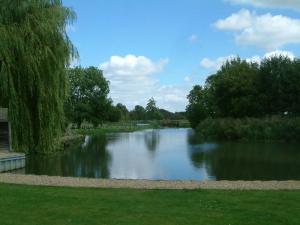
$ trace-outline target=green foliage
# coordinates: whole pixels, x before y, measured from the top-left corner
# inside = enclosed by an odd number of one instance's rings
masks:
[[[110,122],[117,122],[121,121],[122,117],[122,113],[116,106],[112,105],[109,106],[107,110],[108,110],[108,115],[107,120]]]
[[[155,99],[151,98],[148,103],[146,109],[143,106],[137,105],[135,107],[131,112],[130,110],[130,119],[136,121],[158,120],[161,120],[160,124],[175,124],[173,123],[179,124],[176,122],[182,121],[186,119],[186,113],[184,112],[176,112],[174,113],[164,109],[159,109],[156,105]],[[184,123],[185,127],[186,125],[186,120]]]
[[[209,90],[198,85],[194,86],[188,97],[189,104],[186,109],[187,117],[190,122],[192,127],[195,128],[201,121],[205,119],[208,115],[213,114],[212,108],[211,108],[209,100]]]
[[[271,59],[266,59],[261,63],[260,70],[260,74],[259,91],[261,95],[260,98],[263,106],[263,110],[265,114],[270,115],[279,114],[283,114],[286,112],[293,115],[300,115],[300,60],[295,60],[293,61],[288,58],[282,57],[276,57]]]
[[[79,67],[68,70],[68,76],[70,89],[69,98],[66,104],[66,114],[70,121],[75,123],[79,126],[84,120],[91,123],[96,126],[102,123],[108,119],[109,115],[109,110],[115,110],[111,108],[112,101],[108,98],[109,90],[109,84],[107,80],[103,77],[102,71],[94,67],[84,68]]]
[[[156,105],[156,100],[155,102],[154,98],[150,98],[148,102],[146,107],[146,111],[147,119],[152,120],[158,120],[162,118],[161,114],[158,107]]]
[[[63,6],[60,0],[18,0],[14,1],[1,1],[0,10],[0,105],[9,108],[9,116],[12,126],[13,148],[18,151],[47,153],[55,150],[59,142],[64,116],[63,106],[65,98],[66,89],[65,68],[69,63],[71,56],[76,56],[76,52],[66,33],[66,26],[73,21],[75,15],[72,10]]]
[[[269,141],[287,141],[291,142],[296,141],[300,141],[300,118],[278,117],[270,117],[272,118],[257,119],[253,118],[235,119],[225,118],[227,119],[213,119],[209,118],[201,122],[197,127],[197,133],[199,133],[203,139],[228,140],[240,140]]]
[[[134,110],[131,111],[130,114],[131,119],[134,120],[138,121],[140,120],[144,120],[148,119],[146,117],[146,111],[144,107],[139,105],[138,105],[136,106],[135,106]]]
[[[155,122],[150,122],[148,125],[142,126],[137,125],[135,122],[125,121],[121,121],[119,122],[110,122],[104,123],[101,127],[97,128],[87,129],[74,129],[75,133],[82,135],[93,135],[109,133],[122,132],[132,132],[147,129],[154,129],[159,128],[158,124],[154,123]]]
[[[268,58],[264,59],[260,65],[248,62],[239,58],[226,62],[217,73],[208,78],[204,87],[195,86],[188,96],[189,104],[187,108],[187,115],[189,120],[194,128],[207,117],[216,118],[234,118],[241,119],[249,117],[254,118],[262,118],[277,115],[300,116],[300,60],[292,60],[286,57],[278,56],[279,57]]]
[[[244,60],[238,58],[224,64],[218,72],[214,75],[208,78],[207,82],[207,86],[211,90],[213,97],[214,103],[217,109],[217,115],[221,117],[233,117],[238,118],[250,116],[257,116],[261,112],[259,109],[259,102],[257,101],[258,93],[257,87],[258,81],[258,64],[249,63]]]
[[[116,106],[116,109],[119,111],[120,115],[120,120],[124,121],[128,121],[130,119],[129,116],[129,112],[125,105],[124,105],[120,103],[119,102]]]
[[[186,118],[186,113],[184,112],[176,112],[174,113],[164,109],[159,109],[161,116],[162,119],[165,120],[185,120]]]

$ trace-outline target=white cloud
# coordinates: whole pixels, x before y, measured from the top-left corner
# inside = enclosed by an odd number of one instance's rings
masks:
[[[220,69],[222,65],[228,61],[232,60],[238,57],[237,55],[230,55],[228,56],[220,57],[214,60],[207,58],[205,58],[201,61],[200,66],[203,68],[210,70],[210,72],[215,72]],[[281,56],[289,58],[293,61],[296,57],[294,53],[289,51],[285,51],[277,50],[275,51],[269,52],[267,53],[263,56],[258,56],[258,55],[248,58],[244,59],[248,62],[251,62],[260,64],[263,59],[268,58],[276,57]]]
[[[292,60],[294,60],[296,57],[294,53],[290,51],[286,51],[276,50],[277,51],[273,51],[265,54],[264,57],[265,58],[269,58],[281,56],[289,58]]]
[[[262,7],[279,8],[288,8],[298,10],[300,10],[300,1],[298,0],[224,0],[226,1],[235,4],[240,4],[251,5],[257,7]]]
[[[188,41],[191,43],[196,43],[198,40],[198,36],[195,34],[192,35],[188,37]]]
[[[154,62],[146,57],[142,56],[128,55],[124,57],[120,56],[112,56],[108,61],[101,64],[100,68],[103,72],[105,76],[110,82],[110,87],[111,91],[110,94],[115,103],[121,102],[131,109],[137,104],[145,106],[148,100],[153,96],[157,102],[157,106],[173,111],[177,111],[184,110],[186,105],[186,97],[188,90],[187,88],[176,86],[163,86],[158,79],[156,79],[151,75],[163,72],[164,66],[168,63],[168,59],[164,59]]]
[[[182,86],[168,85],[163,85],[158,88],[153,96],[156,101],[157,101],[158,105],[159,106],[166,109],[174,112],[175,111],[184,111],[186,107],[187,103],[187,96],[191,88],[190,86],[186,87]]]
[[[266,53],[263,57],[257,55],[246,59],[247,62],[251,62],[260,64],[263,59],[268,59],[274,57],[280,57],[278,56],[286,57],[292,60],[294,60],[296,57],[293,52],[287,51],[276,50],[274,51]]]
[[[123,76],[143,76],[155,73],[160,72],[162,71],[164,66],[168,63],[168,59],[163,59],[156,63],[153,62],[149,59],[143,56],[140,56],[128,55],[124,57],[116,56],[112,56],[109,61],[101,64],[99,67],[109,75],[111,75],[116,76],[114,75]]]
[[[217,29],[227,31],[231,31],[234,33],[236,42],[242,45],[250,45],[255,46],[271,51],[279,48],[288,44],[300,44],[300,19],[294,19],[280,15],[276,15],[274,16],[269,13],[262,15],[258,15],[254,12],[250,12],[249,10],[243,9],[237,13],[233,14],[227,18],[219,20],[214,24]]]
[[[210,58],[205,58],[200,62],[200,66],[205,69],[207,69],[214,72],[221,68],[222,65],[227,61],[229,61],[234,59],[238,56],[234,55],[230,55],[228,56],[220,57],[214,60],[208,59]]]
[[[253,18],[253,14],[249,11],[245,9],[243,9],[238,12],[238,13],[233,14],[225,19],[218,20],[215,24],[216,27],[221,30],[237,30],[237,31],[251,27]]]

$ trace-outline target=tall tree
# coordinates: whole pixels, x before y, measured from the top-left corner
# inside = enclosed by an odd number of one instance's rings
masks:
[[[292,114],[300,114],[300,71],[299,73],[300,65],[299,60],[291,60],[289,57],[280,56],[276,57],[268,58],[264,59],[260,67],[260,89],[261,97],[263,101],[264,111],[265,114],[269,115],[289,113]]]
[[[119,111],[121,116],[121,120],[126,121],[130,119],[129,116],[129,112],[126,106],[120,103],[119,102],[116,106],[116,107]]]
[[[108,120],[109,112],[112,102],[108,97],[109,91],[109,85],[108,81],[104,77],[102,71],[94,67],[85,68],[78,67],[68,70],[68,75],[70,90],[70,95],[68,100],[66,104],[66,110],[68,118],[73,122],[77,123],[78,126],[85,120],[91,123],[96,126],[105,121]]]
[[[153,97],[148,101],[146,108],[147,118],[151,120],[158,120],[162,118],[162,116],[160,112],[158,107],[156,106],[156,102]]]
[[[212,117],[231,117],[235,118],[256,117],[263,117],[277,115],[284,116],[300,116],[300,59],[293,60],[285,56],[280,56],[266,58],[259,64],[248,62],[239,58],[226,62],[217,73],[207,78],[205,87],[195,86],[188,96],[189,104],[187,108],[187,116],[194,128],[208,115]]]
[[[1,1],[0,8],[0,106],[9,108],[9,117],[12,124],[13,146],[18,151],[47,153],[55,150],[59,141],[64,119],[63,105],[65,98],[66,87],[65,68],[70,62],[71,56],[75,56],[76,52],[66,33],[66,26],[74,20],[76,14],[70,9],[62,6],[61,0],[15,0],[13,1]]]
[[[139,105],[136,105],[134,109],[134,110],[131,111],[130,114],[132,120],[144,120],[148,119],[146,117],[146,111],[144,107]]]
[[[189,103],[186,109],[187,117],[190,122],[192,127],[195,128],[200,122],[208,117],[208,116],[213,114],[212,109],[211,109],[209,100],[208,93],[209,90],[198,85],[195,85],[187,97],[189,102]]]
[[[246,61],[238,58],[231,61],[226,62],[216,74],[208,78],[207,83],[207,87],[211,90],[217,109],[217,114],[222,117],[233,117],[237,118],[249,116],[250,117],[255,117],[260,115],[261,111],[261,105],[258,99],[258,75],[259,71],[258,64],[254,63],[249,63]]]

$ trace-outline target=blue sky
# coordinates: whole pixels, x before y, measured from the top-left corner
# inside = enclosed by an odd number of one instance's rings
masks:
[[[149,1],[133,0],[89,0],[88,2],[80,0],[63,0],[64,5],[73,8],[77,15],[77,19],[73,25],[68,27],[68,32],[80,55],[80,61],[76,63],[84,67],[95,66],[103,70],[106,78],[110,81],[111,95],[115,103],[121,102],[131,109],[137,104],[144,106],[149,98],[153,96],[157,101],[158,106],[173,111],[183,111],[187,103],[186,96],[194,84],[203,84],[207,76],[217,70],[223,62],[237,55],[248,60],[259,61],[264,57],[276,54],[284,54],[291,58],[299,56],[300,44],[300,0],[212,0],[208,1],[190,0],[153,0]]]

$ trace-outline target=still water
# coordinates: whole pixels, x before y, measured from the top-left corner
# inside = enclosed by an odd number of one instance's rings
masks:
[[[202,143],[197,137],[191,129],[163,129],[159,130],[148,130],[130,133],[120,133],[91,137],[86,137],[84,142],[78,144],[73,146],[65,152],[55,156],[45,157],[32,156],[27,159],[26,165],[26,169],[20,172],[28,174],[36,174],[62,176],[102,178],[135,179],[186,180],[294,180],[300,180],[300,144],[268,143]]]

